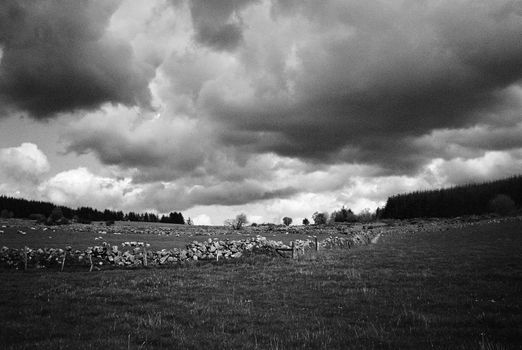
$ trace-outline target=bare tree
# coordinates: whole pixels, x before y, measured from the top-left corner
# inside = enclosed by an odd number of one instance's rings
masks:
[[[225,225],[230,227],[236,230],[240,230],[243,226],[244,225],[248,223],[247,216],[243,213],[239,214],[238,214],[235,219],[229,219],[224,222]]]

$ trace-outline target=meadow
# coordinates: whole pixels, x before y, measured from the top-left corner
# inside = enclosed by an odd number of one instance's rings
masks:
[[[97,222],[89,225],[79,224],[56,226],[48,226],[37,224],[29,220],[8,219],[0,222],[0,246],[6,246],[10,248],[21,248],[25,246],[33,248],[41,248],[45,247],[60,248],[71,246],[76,249],[83,249],[106,242],[112,245],[119,245],[124,242],[133,241],[149,242],[151,249],[162,249],[183,248],[189,243],[195,241],[202,241],[210,237],[216,237],[221,239],[238,240],[254,237],[260,234],[270,239],[280,240],[286,243],[297,238],[304,238],[303,234],[288,234],[289,229],[280,228],[274,231],[268,231],[262,228],[248,227],[237,231],[221,226],[194,226],[170,224],[127,222],[118,222],[114,225],[108,227],[102,222]]]
[[[110,270],[96,272],[28,270],[2,270],[0,290],[0,347],[4,349],[97,349],[101,348],[128,349],[390,349],[518,349],[522,347],[520,328],[522,320],[522,226],[520,221],[489,223],[445,230],[401,230],[382,235],[377,243],[348,250],[327,250],[309,253],[295,260],[269,255],[245,256],[239,259],[215,262],[198,262],[177,267]],[[173,238],[159,235],[157,239]]]

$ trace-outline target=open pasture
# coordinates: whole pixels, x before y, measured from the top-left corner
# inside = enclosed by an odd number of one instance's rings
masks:
[[[70,245],[75,249],[83,249],[106,242],[112,245],[120,245],[124,242],[137,241],[149,243],[151,249],[158,250],[162,249],[183,248],[192,241],[202,241],[210,237],[222,239],[237,240],[248,238],[261,234],[269,239],[281,241],[288,243],[293,240],[306,238],[308,236],[301,234],[287,234],[283,231],[272,232],[264,229],[247,227],[238,232],[224,227],[210,227],[152,223],[118,222],[113,226],[106,226],[102,223],[95,223],[87,225],[77,224],[58,226],[51,226],[39,225],[29,220],[5,220],[0,222],[0,246],[6,246],[10,248],[21,248],[25,246],[33,248],[63,248]]]
[[[309,254],[296,261],[265,256],[246,257],[237,260],[187,265],[179,268],[118,270],[95,272],[2,271],[0,291],[0,347],[7,349],[50,348],[91,349],[107,348],[122,349],[170,349],[177,348],[200,349],[288,349],[405,349],[519,349],[522,345],[520,334],[522,318],[522,228],[519,221],[470,226],[451,230],[399,231],[385,235],[375,244],[347,250],[332,250]]]

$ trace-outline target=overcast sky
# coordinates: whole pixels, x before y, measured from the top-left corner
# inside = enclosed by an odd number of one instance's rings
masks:
[[[252,222],[278,222],[286,215],[299,222],[316,211],[330,211],[345,206],[357,211],[384,205],[387,197],[397,193],[500,178],[522,173],[522,0],[396,0],[368,1],[336,0],[219,0],[123,1],[5,0],[0,3],[0,193],[68,205],[164,213],[179,210],[199,224],[222,224],[224,220],[244,211]]]

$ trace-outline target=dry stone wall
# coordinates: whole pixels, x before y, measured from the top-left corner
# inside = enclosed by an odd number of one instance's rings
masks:
[[[122,243],[121,246],[105,243],[82,250],[75,250],[68,245],[65,249],[55,248],[30,248],[14,249],[3,246],[0,250],[0,267],[23,269],[28,268],[39,268],[81,266],[88,266],[92,269],[99,269],[104,266],[120,268],[141,266],[145,265],[151,266],[171,265],[203,260],[237,259],[248,253],[284,250],[291,249],[290,245],[258,235],[257,237],[239,240],[221,239],[217,237],[207,239],[203,241],[194,241],[182,249],[173,249],[151,250],[148,243],[135,241]],[[486,223],[496,223],[504,221],[521,221],[522,217],[509,218],[477,219],[473,218],[445,220],[403,221],[390,222],[387,226],[368,226],[355,231],[352,227],[323,227],[305,228],[305,233],[319,235],[323,230],[329,235],[324,239],[320,240],[316,248],[316,239],[309,235],[300,235],[309,238],[303,239],[297,239],[293,241],[294,251],[302,253],[314,249],[350,249],[354,247],[369,244],[379,236],[384,234],[388,235],[398,232],[405,233],[432,230],[445,230]],[[276,226],[276,230],[283,229]]]

